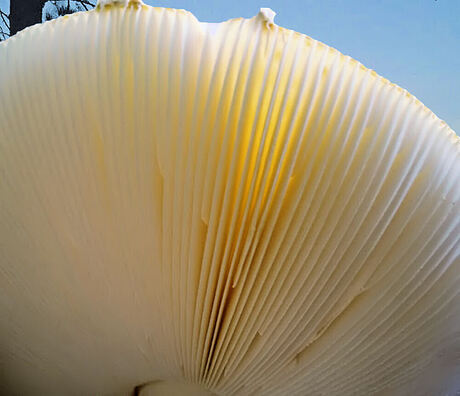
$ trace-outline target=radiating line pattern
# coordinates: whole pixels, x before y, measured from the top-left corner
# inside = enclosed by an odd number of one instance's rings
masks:
[[[219,395],[434,395],[460,389],[460,209],[460,138],[415,98],[349,57],[304,35],[276,26],[263,11],[251,19],[234,19],[218,24],[204,24],[187,11],[149,7],[135,1],[125,5],[107,5],[31,27],[0,44],[0,388],[4,394],[129,394],[136,385],[158,380],[193,382]]]

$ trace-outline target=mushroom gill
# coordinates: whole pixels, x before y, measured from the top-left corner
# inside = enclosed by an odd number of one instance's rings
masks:
[[[234,19],[218,24],[201,23],[187,11],[149,7],[138,1],[101,1],[97,8],[28,28],[0,44],[0,392],[7,394],[129,394],[137,386],[138,394],[177,394],[258,395],[435,395],[460,389],[460,231],[460,138],[417,99],[349,57],[309,37],[277,26],[267,8],[251,19]]]

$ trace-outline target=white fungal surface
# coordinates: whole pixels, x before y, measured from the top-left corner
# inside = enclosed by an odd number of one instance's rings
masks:
[[[147,384],[141,395],[180,391],[226,395],[432,395],[455,393],[459,386],[460,292],[460,140],[452,130],[414,97],[356,61],[315,40],[273,24],[274,13],[263,9],[257,17],[205,25],[187,11],[148,7],[125,7],[126,2],[100,1],[98,9],[34,26],[0,44],[0,393],[27,395],[87,395],[132,394],[135,385]]]
[[[269,8],[260,8],[259,14],[258,14],[263,20],[263,21],[267,23],[267,26],[271,26],[274,25],[274,19],[276,15],[276,12]]]

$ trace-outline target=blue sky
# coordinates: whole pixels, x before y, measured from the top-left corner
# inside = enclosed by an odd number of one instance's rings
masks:
[[[299,31],[338,49],[343,53],[351,56],[378,73],[412,93],[460,134],[460,0],[229,0],[225,1],[207,0],[143,0],[146,4],[186,9],[194,13],[200,21],[216,22],[239,16],[248,17],[255,15],[260,7],[269,7],[278,13],[275,21],[278,25]],[[8,9],[9,0],[0,0],[0,8]]]

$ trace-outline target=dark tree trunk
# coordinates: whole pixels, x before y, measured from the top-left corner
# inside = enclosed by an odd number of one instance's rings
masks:
[[[10,0],[10,14],[9,18],[10,22],[10,34],[11,36],[15,34],[19,31],[29,26],[33,25],[42,21],[42,9],[46,0]]]

